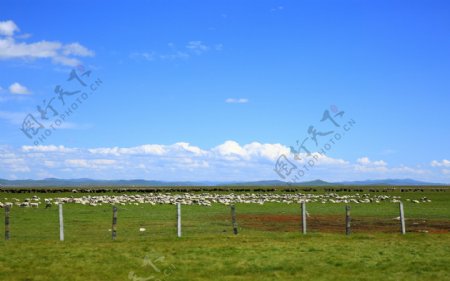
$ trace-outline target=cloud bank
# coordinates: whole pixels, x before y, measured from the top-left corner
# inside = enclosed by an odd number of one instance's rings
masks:
[[[404,166],[392,166],[382,160],[372,160],[367,157],[362,157],[352,161],[331,157],[317,153],[310,155],[300,155],[301,159],[294,159],[288,146],[276,144],[254,142],[242,145],[233,140],[229,140],[212,148],[206,149],[184,142],[179,142],[171,145],[155,144],[147,144],[130,147],[112,147],[78,148],[52,145],[42,146],[24,146],[17,148],[6,146],[0,146],[0,178],[15,179],[31,178],[36,179],[51,177],[64,178],[123,179],[138,179],[177,181],[246,181],[280,179],[274,170],[275,164],[281,155],[285,155],[300,168],[308,163],[309,159],[317,159],[314,166],[299,181],[313,180],[318,178],[329,181],[358,180],[392,178],[412,178],[420,180],[450,182],[450,176],[449,169],[444,169],[448,164],[447,160],[439,161],[432,161],[427,167],[419,168]]]

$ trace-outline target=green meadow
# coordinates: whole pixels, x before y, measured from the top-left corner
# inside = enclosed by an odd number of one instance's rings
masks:
[[[232,233],[230,206],[215,204],[209,207],[182,205],[182,238],[176,236],[176,207],[172,205],[131,204],[118,206],[117,240],[111,240],[112,205],[88,206],[76,204],[63,205],[64,217],[65,241],[59,241],[59,226],[57,205],[46,209],[43,204],[38,208],[21,208],[15,205],[10,211],[10,240],[0,242],[0,280],[243,280],[450,280],[450,191],[444,192],[430,192],[386,193],[401,197],[405,207],[407,234],[401,236],[398,218],[398,204],[390,203],[351,204],[352,234],[346,237],[344,221],[345,204],[334,204],[308,203],[308,231],[306,235],[301,234],[300,206],[296,204],[268,203],[263,205],[255,204],[236,204],[238,235]],[[21,194],[0,193],[0,201],[4,202],[14,198],[21,200],[36,195],[41,198],[83,196],[87,193]],[[416,204],[408,201],[426,197],[432,202]],[[4,224],[2,219],[0,233],[4,234]]]

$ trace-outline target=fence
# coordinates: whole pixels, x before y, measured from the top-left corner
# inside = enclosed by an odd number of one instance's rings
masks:
[[[160,237],[175,237],[192,238],[207,234],[216,235],[257,235],[263,233],[297,232],[302,234],[327,232],[348,235],[355,233],[379,232],[394,233],[421,232],[450,232],[450,220],[431,220],[419,218],[408,218],[408,209],[414,209],[411,203],[406,209],[401,202],[397,204],[391,203],[373,205],[367,204],[320,204],[303,202],[299,204],[268,203],[263,205],[253,204],[236,204],[232,205],[214,204],[209,207],[194,205],[151,205],[147,204],[118,206],[105,205],[93,207],[70,204],[61,204],[55,208],[15,208],[5,207],[5,222],[0,231],[4,231],[6,240],[55,240],[59,237],[60,241],[125,240],[148,240]]]

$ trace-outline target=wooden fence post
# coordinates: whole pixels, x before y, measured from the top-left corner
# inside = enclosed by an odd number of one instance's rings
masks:
[[[404,234],[406,233],[405,222],[404,212],[403,203],[401,202],[399,202],[400,217],[401,227],[401,233]]]
[[[350,235],[351,233],[351,224],[350,209],[351,209],[350,206],[347,205],[346,208],[346,235]]]
[[[180,237],[182,236],[181,227],[181,203],[177,203],[177,236]]]
[[[233,205],[231,205],[231,210],[232,220],[233,232],[236,236],[238,233],[236,218],[236,215],[235,206]]]
[[[117,235],[117,231],[116,227],[117,223],[117,207],[115,206],[113,206],[113,211],[112,228],[112,240],[115,240]]]
[[[9,218],[10,212],[10,207],[11,206],[7,205],[5,207],[5,240],[9,240],[10,238],[10,216]]]
[[[307,229],[306,214],[307,210],[306,212],[306,202],[304,201],[302,202],[301,203],[302,219],[302,233],[305,234],[307,233]]]
[[[60,202],[59,207],[59,217],[60,233],[60,241],[64,241],[64,229],[63,212],[63,206]]]

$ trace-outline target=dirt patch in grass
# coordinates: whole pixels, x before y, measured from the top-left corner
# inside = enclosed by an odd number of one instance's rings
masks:
[[[267,231],[282,232],[296,232],[301,230],[301,218],[297,215],[248,214],[241,214],[237,216],[237,221],[240,227]],[[396,233],[400,232],[400,221],[395,218],[359,217],[352,217],[351,222],[351,229],[353,233],[385,232],[386,233]],[[312,232],[345,233],[345,217],[333,215],[315,215],[307,218],[308,231]],[[450,233],[450,220],[406,219],[406,228],[407,232],[440,233]]]

